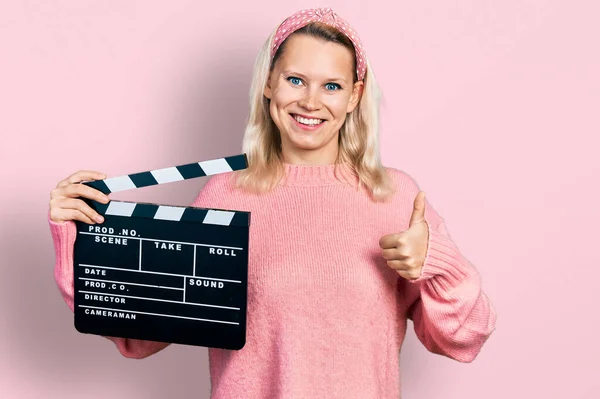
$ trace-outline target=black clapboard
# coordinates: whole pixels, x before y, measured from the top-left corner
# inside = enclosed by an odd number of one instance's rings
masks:
[[[82,333],[238,350],[244,346],[246,338],[248,257],[250,213],[236,210],[210,209],[113,200],[106,204],[84,199],[88,204],[105,218],[104,223],[92,225],[76,221],[77,231],[74,250],[74,322],[76,330]],[[83,183],[108,194],[121,191],[239,170],[247,168],[247,157],[243,154],[239,155]]]

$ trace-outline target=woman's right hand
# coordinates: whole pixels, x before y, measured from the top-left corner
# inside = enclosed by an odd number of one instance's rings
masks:
[[[60,181],[50,194],[50,218],[53,222],[58,223],[73,220],[78,220],[89,224],[102,223],[104,218],[78,197],[84,197],[105,204],[109,202],[109,197],[100,191],[86,185],[80,183],[83,181],[101,180],[106,178],[105,174],[99,172],[86,170],[81,170]]]

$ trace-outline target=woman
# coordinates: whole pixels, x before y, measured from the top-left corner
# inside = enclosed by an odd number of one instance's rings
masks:
[[[429,204],[413,179],[399,170],[381,166],[378,150],[378,87],[356,32],[331,9],[302,10],[285,20],[270,36],[258,56],[251,89],[250,116],[243,145],[250,166],[244,171],[211,177],[192,205],[207,208],[235,209],[252,212],[249,252],[247,338],[245,347],[238,351],[208,348],[213,398],[398,398],[400,387],[398,360],[409,318],[413,321],[417,336],[429,351],[464,362],[472,362],[495,327],[496,314],[482,290],[479,275],[451,241],[443,220]],[[55,277],[67,304],[73,309],[73,246],[76,219],[91,224],[98,215],[77,196],[108,202],[107,196],[78,182],[107,177],[94,171],[80,171],[60,182],[52,192],[49,217],[57,254]],[[167,347],[166,343],[109,337],[125,357],[144,358]]]

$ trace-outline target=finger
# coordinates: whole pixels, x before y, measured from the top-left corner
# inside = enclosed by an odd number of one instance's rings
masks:
[[[402,261],[398,260],[389,260],[388,262],[387,260],[387,265],[391,268],[397,271],[407,271],[408,269],[407,267]]]
[[[64,197],[81,197],[86,198],[97,201],[103,203],[107,203],[111,200],[107,195],[96,189],[91,187],[84,184],[71,184],[57,190]]]
[[[425,192],[420,191],[415,198],[413,206],[413,211],[410,218],[409,227],[415,224],[423,222],[425,219]]]
[[[106,178],[106,174],[100,172],[88,170],[81,170],[60,181],[57,185],[57,187],[64,187],[70,184],[79,183],[85,181],[102,180]]]
[[[411,272],[404,270],[397,270],[398,274],[402,277],[407,280],[413,280],[417,278]]]
[[[54,203],[51,202],[51,206],[63,210],[77,210],[87,218],[86,220],[81,220],[84,221],[89,220],[89,221],[93,220],[98,223],[100,223],[103,221],[103,217],[94,210],[87,204],[83,200],[74,198],[62,198],[53,201]]]
[[[383,249],[382,252],[382,257],[387,260],[400,260],[405,259],[408,257],[405,255],[400,251],[399,251],[397,247],[393,247],[395,248]]]
[[[90,206],[80,199],[71,198],[62,199],[64,204],[63,208],[77,209],[89,219],[99,223],[103,221],[104,219],[99,213],[90,207]]]
[[[380,248],[385,249],[396,248],[399,242],[400,234],[398,233],[394,233],[396,234],[392,234],[386,235],[380,238],[379,242]]]
[[[111,199],[107,195],[96,189],[83,184],[74,183],[63,187],[58,187],[54,189],[50,192],[50,200],[61,198],[69,198],[82,197],[94,200],[104,204],[108,203]]]
[[[56,222],[70,221],[74,220],[78,220],[88,224],[94,224],[96,223],[78,209],[61,209],[54,210],[51,214],[51,219]]]
[[[75,210],[71,210],[73,214],[73,218],[88,224],[94,224],[98,223],[94,220],[93,220],[87,215],[78,209]]]

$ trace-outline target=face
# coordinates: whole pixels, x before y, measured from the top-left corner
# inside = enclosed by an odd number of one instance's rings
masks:
[[[283,159],[289,163],[318,164],[330,164],[335,162],[338,151],[338,136],[347,114],[353,111],[357,105],[362,91],[362,82],[353,83],[353,53],[338,43],[329,42],[304,35],[293,35],[286,39],[283,55],[277,60],[263,94],[270,100],[270,114],[281,135]]]

